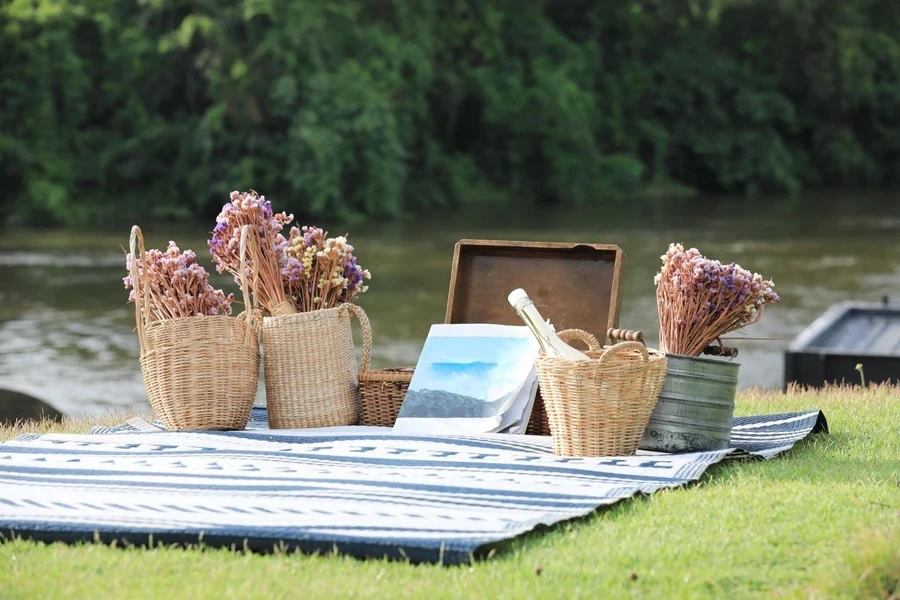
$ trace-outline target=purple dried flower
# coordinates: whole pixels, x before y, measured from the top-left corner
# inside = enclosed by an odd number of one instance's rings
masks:
[[[299,312],[332,307],[342,303],[354,301],[357,296],[368,289],[364,282],[372,276],[358,265],[353,246],[347,243],[345,235],[330,239],[323,229],[313,226],[293,227],[285,243],[282,273],[286,290]]]

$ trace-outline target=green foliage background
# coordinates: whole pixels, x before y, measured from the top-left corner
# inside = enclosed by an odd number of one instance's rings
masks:
[[[679,183],[704,191],[752,194],[837,186],[874,187],[900,186],[900,1],[887,0],[205,0],[0,0],[0,220],[77,224],[136,217],[180,218],[213,215],[231,189],[254,187],[300,215],[345,218],[361,215],[389,217],[491,195],[513,202],[592,203],[652,186]]]

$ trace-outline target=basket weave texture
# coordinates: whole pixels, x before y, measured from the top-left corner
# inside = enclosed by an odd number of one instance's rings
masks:
[[[247,311],[237,317],[223,316],[197,316],[175,319],[149,321],[149,287],[144,286],[143,303],[135,301],[135,315],[140,346],[140,364],[148,399],[156,415],[168,430],[222,430],[243,429],[248,421],[258,385],[259,367],[258,322]],[[131,238],[131,254],[137,258],[136,245],[140,247],[139,260],[132,260],[132,281],[139,286],[137,263],[145,259],[143,236],[139,228],[134,227]],[[251,306],[245,281],[242,287],[245,306]]]
[[[361,371],[359,375],[360,425],[371,426],[392,427],[396,420],[412,379],[414,371],[413,367]]]
[[[641,342],[624,342],[601,348],[592,335],[577,329],[559,333],[563,339],[576,337],[588,342],[590,349],[586,354],[593,359],[589,361],[576,361],[544,356],[536,358],[539,381],[552,435],[554,454],[562,456],[625,456],[634,454],[660,393],[665,375],[666,359],[664,354],[646,348]]]
[[[550,436],[551,432],[548,415],[540,390],[536,397],[531,416],[525,434]],[[619,341],[634,341],[643,342],[642,331],[609,328],[607,332],[607,344],[613,344]],[[589,344],[589,340],[597,341],[594,336],[587,334],[590,338],[579,335],[584,330],[566,330],[558,334],[566,341],[577,339]]]
[[[531,435],[538,435],[547,436],[551,435],[549,423],[549,419],[540,390],[536,393],[536,396],[530,419],[526,428],[526,434]]]
[[[359,421],[358,372],[368,370],[371,353],[371,332],[369,322],[363,310],[352,304],[345,304],[335,308],[263,318],[263,343],[264,375],[270,428],[279,429],[356,425]],[[361,366],[358,370],[351,329],[351,313],[360,320],[363,332],[363,350]]]

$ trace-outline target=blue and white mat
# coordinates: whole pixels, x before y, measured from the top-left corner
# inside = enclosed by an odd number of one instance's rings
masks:
[[[130,543],[202,543],[265,550],[277,547],[450,564],[468,562],[473,555],[534,528],[581,516],[636,494],[684,485],[699,478],[709,466],[729,456],[772,458],[810,434],[828,429],[820,411],[735,419],[732,440],[737,449],[681,455],[648,454],[617,458],[562,458],[551,454],[549,437],[497,435],[444,438],[393,435],[389,429],[354,427],[313,430],[265,430],[265,410],[255,410],[249,430],[238,432],[167,432],[143,420],[88,435],[28,434],[0,445],[0,532],[49,541],[118,540]]]

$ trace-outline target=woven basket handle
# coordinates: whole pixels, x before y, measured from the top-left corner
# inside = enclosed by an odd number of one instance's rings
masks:
[[[372,336],[370,323],[366,314],[363,309],[356,305],[350,303],[346,303],[341,306],[348,310],[351,314],[355,315],[360,322],[363,335],[363,350],[359,372],[369,371],[372,348]]]
[[[649,361],[649,354],[647,348],[642,342],[632,341],[627,341],[625,342],[621,342],[607,348],[598,360],[600,364],[611,361],[615,357],[624,352],[632,350],[637,350],[640,354],[645,364]]]
[[[145,260],[145,252],[144,239],[140,227],[134,225],[131,231],[129,244],[131,259],[131,273],[132,286],[135,296],[135,318],[139,341],[141,355],[145,354],[147,350],[146,334],[145,330],[149,317],[149,285],[145,277],[142,283],[139,277],[138,263],[143,264]],[[139,293],[139,285],[144,289]]]
[[[252,232],[252,227],[249,225],[244,225],[241,229],[240,243],[239,247],[241,276],[240,279],[240,285],[245,309],[244,313],[247,320],[247,331],[245,341],[250,346],[254,317],[254,310],[258,307],[251,302],[251,298],[249,290],[247,270],[247,255],[252,251],[255,255],[256,245],[256,239]],[[251,267],[253,286],[254,291],[259,289],[259,284],[258,261],[253,259]],[[252,244],[252,248],[248,247]]]
[[[632,330],[611,328],[607,330],[607,338],[610,344],[613,344],[622,341],[631,341],[644,343],[644,340],[642,332],[637,330]]]
[[[595,336],[581,329],[567,329],[557,333],[557,336],[564,342],[568,343],[574,340],[578,340],[585,343],[590,351],[600,351],[602,348]]]

